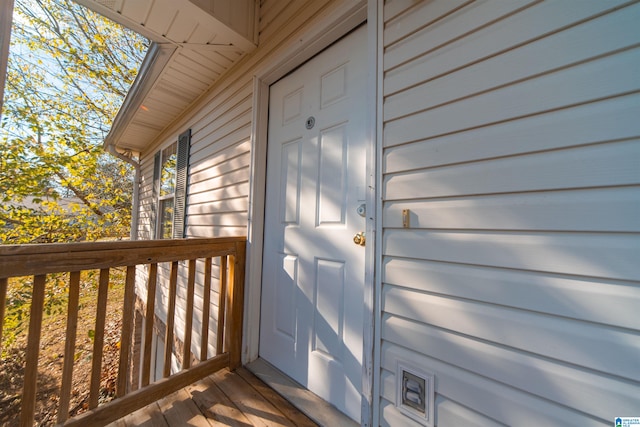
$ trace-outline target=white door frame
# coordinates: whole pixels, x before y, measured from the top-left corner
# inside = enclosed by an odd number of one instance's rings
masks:
[[[269,86],[299,66],[366,21],[373,12],[374,17],[367,29],[367,41],[368,98],[363,103],[368,115],[367,135],[368,139],[366,173],[366,202],[367,206],[366,229],[364,300],[365,310],[363,337],[363,358],[362,411],[361,420],[363,425],[370,425],[376,403],[372,397],[374,377],[374,300],[375,280],[377,212],[377,157],[376,153],[377,127],[377,58],[378,40],[377,9],[375,0],[346,0],[332,5],[313,23],[270,57],[267,64],[261,66],[254,76],[252,116],[251,158],[247,255],[242,362],[248,363],[258,358],[262,273],[262,261],[266,181]]]

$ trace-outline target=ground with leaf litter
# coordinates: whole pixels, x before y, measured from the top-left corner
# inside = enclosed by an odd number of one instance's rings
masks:
[[[42,326],[38,375],[38,389],[35,420],[37,425],[56,425],[63,364],[67,317],[66,312],[45,315]],[[95,289],[83,290],[81,294],[76,343],[73,379],[70,407],[70,416],[86,411],[88,407],[93,347],[93,331],[95,327]],[[0,426],[19,426],[24,369],[26,342],[26,330],[16,337],[15,342],[8,348],[4,350],[4,354],[0,359]],[[122,308],[123,286],[110,286],[107,306],[99,403],[111,400],[115,393],[115,384],[117,376],[122,318]]]

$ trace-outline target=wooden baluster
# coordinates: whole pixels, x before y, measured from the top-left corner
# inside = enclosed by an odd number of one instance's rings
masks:
[[[147,291],[146,314],[145,318],[144,347],[142,377],[142,387],[146,386],[150,383],[151,367],[152,346],[153,338],[153,330],[155,314],[155,304],[157,281],[157,264],[154,263],[150,265],[149,277]]]
[[[230,257],[229,264],[230,264],[229,273],[230,278],[229,283],[230,288],[228,293],[231,297],[229,308],[228,325],[226,330],[229,355],[229,369],[234,370],[241,366],[242,350],[242,337],[244,298],[244,278],[245,256],[245,242],[235,243],[235,256]]]
[[[167,318],[165,338],[164,363],[163,370],[163,377],[166,378],[170,376],[171,372],[171,364],[173,341],[173,334],[177,285],[178,261],[172,262],[169,287],[169,299],[167,313]]]
[[[80,272],[70,272],[68,303],[66,335],[64,359],[60,396],[60,400],[57,417],[58,424],[62,423],[68,419],[70,398],[72,385],[76,338],[77,332],[80,279]]]
[[[200,361],[205,361],[208,357],[208,343],[209,327],[210,305],[211,275],[211,268],[212,258],[205,258],[204,265],[204,278],[203,295],[202,318],[201,343]]]
[[[122,328],[120,347],[120,356],[117,383],[116,386],[116,397],[123,397],[127,392],[127,386],[129,374],[129,365],[132,343],[134,312],[135,283],[136,265],[127,267],[123,307]]]
[[[2,336],[4,321],[6,301],[6,296],[8,288],[8,278],[1,278],[0,281],[0,354],[2,350]]]
[[[218,322],[217,325],[217,332],[216,355],[222,354],[224,350],[224,344],[226,316],[226,302],[228,298],[227,291],[227,256],[220,256],[220,263],[219,286]]]
[[[104,342],[104,337],[108,291],[110,275],[110,270],[107,268],[100,270],[99,278],[98,297],[96,309],[96,316],[93,343],[92,365],[90,383],[90,389],[89,408],[92,409],[98,406],[102,369],[102,365]]]
[[[32,427],[34,418],[36,399],[39,350],[44,301],[45,297],[46,275],[35,275],[34,280],[31,305],[27,347],[26,352],[26,362],[24,379],[20,425],[24,427]]]
[[[196,259],[189,260],[186,302],[185,327],[184,335],[183,358],[182,369],[189,369],[191,365],[191,342],[192,334],[194,299],[196,264]]]

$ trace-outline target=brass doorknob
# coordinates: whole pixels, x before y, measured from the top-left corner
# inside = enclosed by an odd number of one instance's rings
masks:
[[[358,232],[354,237],[353,239],[354,243],[361,246],[365,246],[365,240],[366,242],[365,236],[365,232]]]

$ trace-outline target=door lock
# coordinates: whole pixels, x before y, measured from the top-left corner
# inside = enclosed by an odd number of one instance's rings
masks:
[[[354,237],[353,239],[354,243],[360,246],[365,246],[365,240],[366,242],[365,236],[365,232],[358,232]]]

